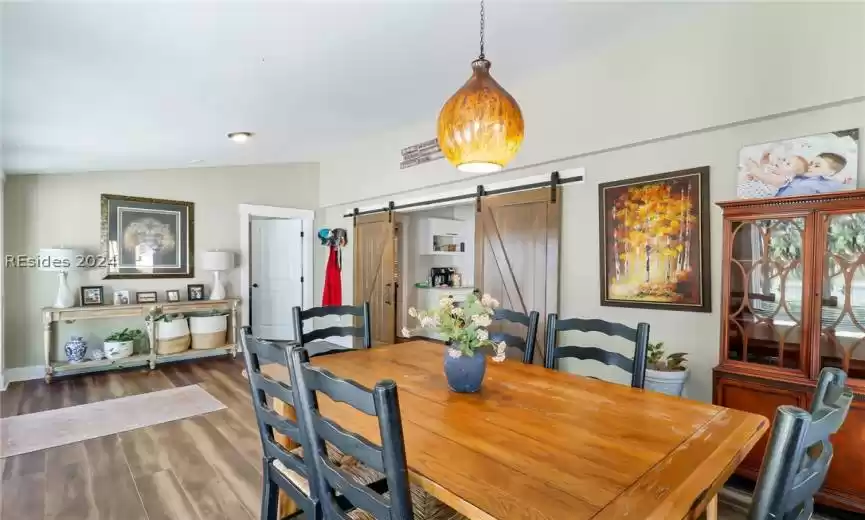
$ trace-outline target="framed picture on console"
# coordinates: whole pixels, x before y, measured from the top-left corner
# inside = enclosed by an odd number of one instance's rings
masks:
[[[194,203],[190,202],[103,194],[101,198],[101,235],[103,254],[106,261],[106,279],[176,278],[190,278],[194,276],[193,261],[194,241]]]
[[[601,305],[706,312],[711,312],[709,218],[709,167],[696,168],[599,184],[599,200]]]

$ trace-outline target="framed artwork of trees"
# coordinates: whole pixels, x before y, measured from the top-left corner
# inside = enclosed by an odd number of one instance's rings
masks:
[[[711,312],[709,232],[709,166],[599,184],[601,305],[707,312]]]

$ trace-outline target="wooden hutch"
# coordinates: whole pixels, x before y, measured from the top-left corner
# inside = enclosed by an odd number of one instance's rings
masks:
[[[846,371],[856,399],[841,430],[834,438],[835,455],[818,502],[865,514],[865,189],[831,194],[771,199],[741,200],[719,203],[724,215],[724,231],[720,363],[714,370],[714,403],[763,415],[771,419],[779,405],[794,405],[808,410],[820,370],[824,367],[839,367]],[[768,436],[761,441],[738,467],[737,474],[754,480],[759,471]]]

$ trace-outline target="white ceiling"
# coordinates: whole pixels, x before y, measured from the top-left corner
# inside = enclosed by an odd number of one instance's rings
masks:
[[[7,173],[26,173],[173,168],[321,160],[322,154],[351,139],[429,118],[431,138],[440,104],[469,76],[469,63],[477,53],[477,2],[314,2],[66,2],[0,3],[2,7],[2,123],[3,167]],[[611,40],[648,15],[660,13],[658,5],[524,2],[488,2],[487,52],[495,75],[505,86],[534,71],[566,59],[579,48]],[[243,146],[224,137],[231,131],[254,131],[257,137]],[[394,143],[395,157],[399,148],[413,143]]]

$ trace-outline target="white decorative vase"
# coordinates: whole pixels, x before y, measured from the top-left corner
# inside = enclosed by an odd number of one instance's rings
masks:
[[[107,359],[114,360],[130,357],[133,353],[134,349],[134,341],[126,341],[122,342],[112,341],[106,341],[104,344],[104,354]]]
[[[190,330],[192,338],[192,349],[201,350],[210,349],[220,347],[226,345],[227,315],[215,315],[213,316],[191,316],[189,319]]]
[[[671,371],[660,371],[648,368],[646,369],[645,386],[646,389],[673,396],[679,397],[683,394],[684,385],[689,375],[689,370]]]

